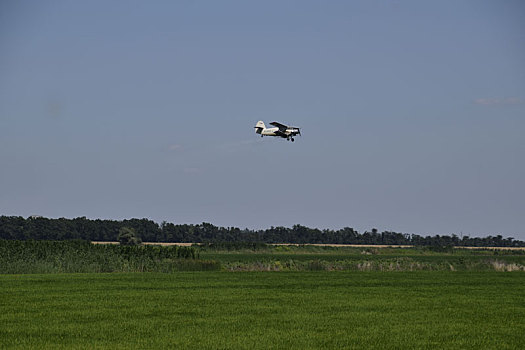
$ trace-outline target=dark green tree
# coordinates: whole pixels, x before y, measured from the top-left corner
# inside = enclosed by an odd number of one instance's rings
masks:
[[[119,234],[117,238],[121,245],[132,246],[138,245],[142,243],[141,239],[138,237],[134,229],[129,227],[121,227],[119,230]]]

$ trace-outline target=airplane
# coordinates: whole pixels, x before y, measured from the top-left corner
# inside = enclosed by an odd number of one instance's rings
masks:
[[[290,141],[294,142],[294,136],[301,135],[300,128],[285,125],[278,122],[272,122],[269,124],[275,127],[271,128],[266,128],[263,121],[258,121],[255,127],[255,132],[261,135],[261,137],[266,136],[277,136],[285,138]]]

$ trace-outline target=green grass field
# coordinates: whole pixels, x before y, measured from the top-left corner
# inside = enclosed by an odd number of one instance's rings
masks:
[[[459,271],[367,272],[354,271],[334,272],[248,272],[236,273],[215,271],[209,272],[82,274],[0,275],[0,348],[48,348],[119,349],[140,348],[234,349],[380,348],[391,349],[525,349],[525,276],[524,272]]]

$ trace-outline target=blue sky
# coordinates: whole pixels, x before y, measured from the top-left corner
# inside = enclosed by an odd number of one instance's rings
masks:
[[[0,5],[0,214],[5,215],[123,219],[133,217],[180,223],[210,222],[216,225],[255,228],[298,224],[321,228],[352,227],[360,231],[372,228],[422,234],[505,235],[525,240],[525,5],[520,1],[258,1],[3,1]],[[258,120],[284,122],[302,127],[303,136],[293,143],[278,139],[257,137],[252,128]]]

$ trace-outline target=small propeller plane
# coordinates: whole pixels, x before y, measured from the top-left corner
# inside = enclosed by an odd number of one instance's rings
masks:
[[[271,128],[266,128],[263,121],[258,121],[255,127],[255,132],[261,135],[261,137],[266,136],[277,136],[285,138],[289,141],[294,141],[294,136],[301,135],[300,128],[285,125],[278,122],[272,122],[269,124],[275,127]]]

